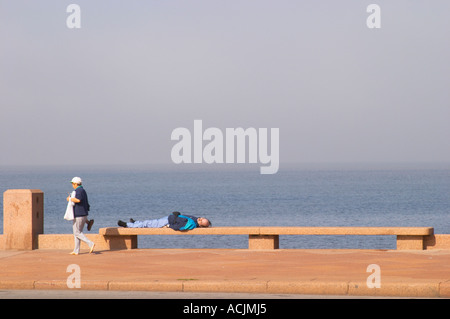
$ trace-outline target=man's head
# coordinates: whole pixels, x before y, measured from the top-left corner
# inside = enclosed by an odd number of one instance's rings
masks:
[[[82,181],[80,177],[74,177],[71,181],[73,187],[75,188],[81,185],[82,185]]]
[[[197,218],[197,222],[200,227],[211,227],[211,222],[207,219],[202,217],[198,217],[200,218]]]

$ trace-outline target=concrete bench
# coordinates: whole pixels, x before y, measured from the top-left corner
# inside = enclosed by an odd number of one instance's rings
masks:
[[[224,227],[198,228],[187,231],[175,231],[169,228],[131,228],[111,227],[99,229],[99,235],[102,235],[111,249],[132,249],[137,248],[137,235],[249,235],[249,249],[279,249],[279,235],[395,235],[397,239],[397,249],[402,250],[420,250],[424,249],[424,241],[426,236],[433,235],[434,231],[433,227],[276,227],[265,227],[251,226],[249,227]]]

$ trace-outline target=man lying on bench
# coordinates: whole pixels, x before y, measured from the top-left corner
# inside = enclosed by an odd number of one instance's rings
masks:
[[[171,228],[175,230],[188,230],[193,229],[199,227],[210,227],[211,223],[208,219],[201,217],[198,218],[193,216],[187,215],[182,215],[178,212],[173,212],[172,215],[166,216],[158,219],[154,219],[141,221],[136,221],[132,219],[127,223],[121,220],[118,221],[118,225],[122,227],[137,228],[158,228],[167,227]]]

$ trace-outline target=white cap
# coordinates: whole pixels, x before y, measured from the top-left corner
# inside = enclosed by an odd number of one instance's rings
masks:
[[[80,184],[81,186],[82,182],[82,179],[79,177],[74,177],[71,181],[71,183]]]

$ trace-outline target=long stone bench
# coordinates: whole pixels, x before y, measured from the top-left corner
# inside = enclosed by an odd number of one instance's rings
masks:
[[[279,249],[279,235],[397,235],[397,249],[450,249],[450,234],[440,234],[434,235],[433,227],[261,227],[255,226],[253,227],[224,227],[200,228],[184,232],[174,231],[170,229],[134,229],[113,227],[100,229],[98,234],[86,234],[90,239],[96,243],[96,250],[123,249],[137,248],[137,235],[247,235],[249,239],[249,249]],[[31,189],[11,189],[3,192],[3,234],[0,234],[0,250],[64,249],[73,249],[73,234],[44,234],[44,194],[41,190]]]
[[[132,249],[137,248],[137,235],[249,235],[249,243],[248,248],[253,250],[262,249],[279,249],[279,235],[395,235],[397,239],[397,250],[423,250],[425,237],[433,234],[435,230],[431,227],[280,227],[276,226],[272,227],[266,227],[251,226],[247,227],[224,227],[198,228],[187,231],[175,231],[169,228],[126,228],[116,227],[100,228],[99,233],[109,245],[110,249]]]

